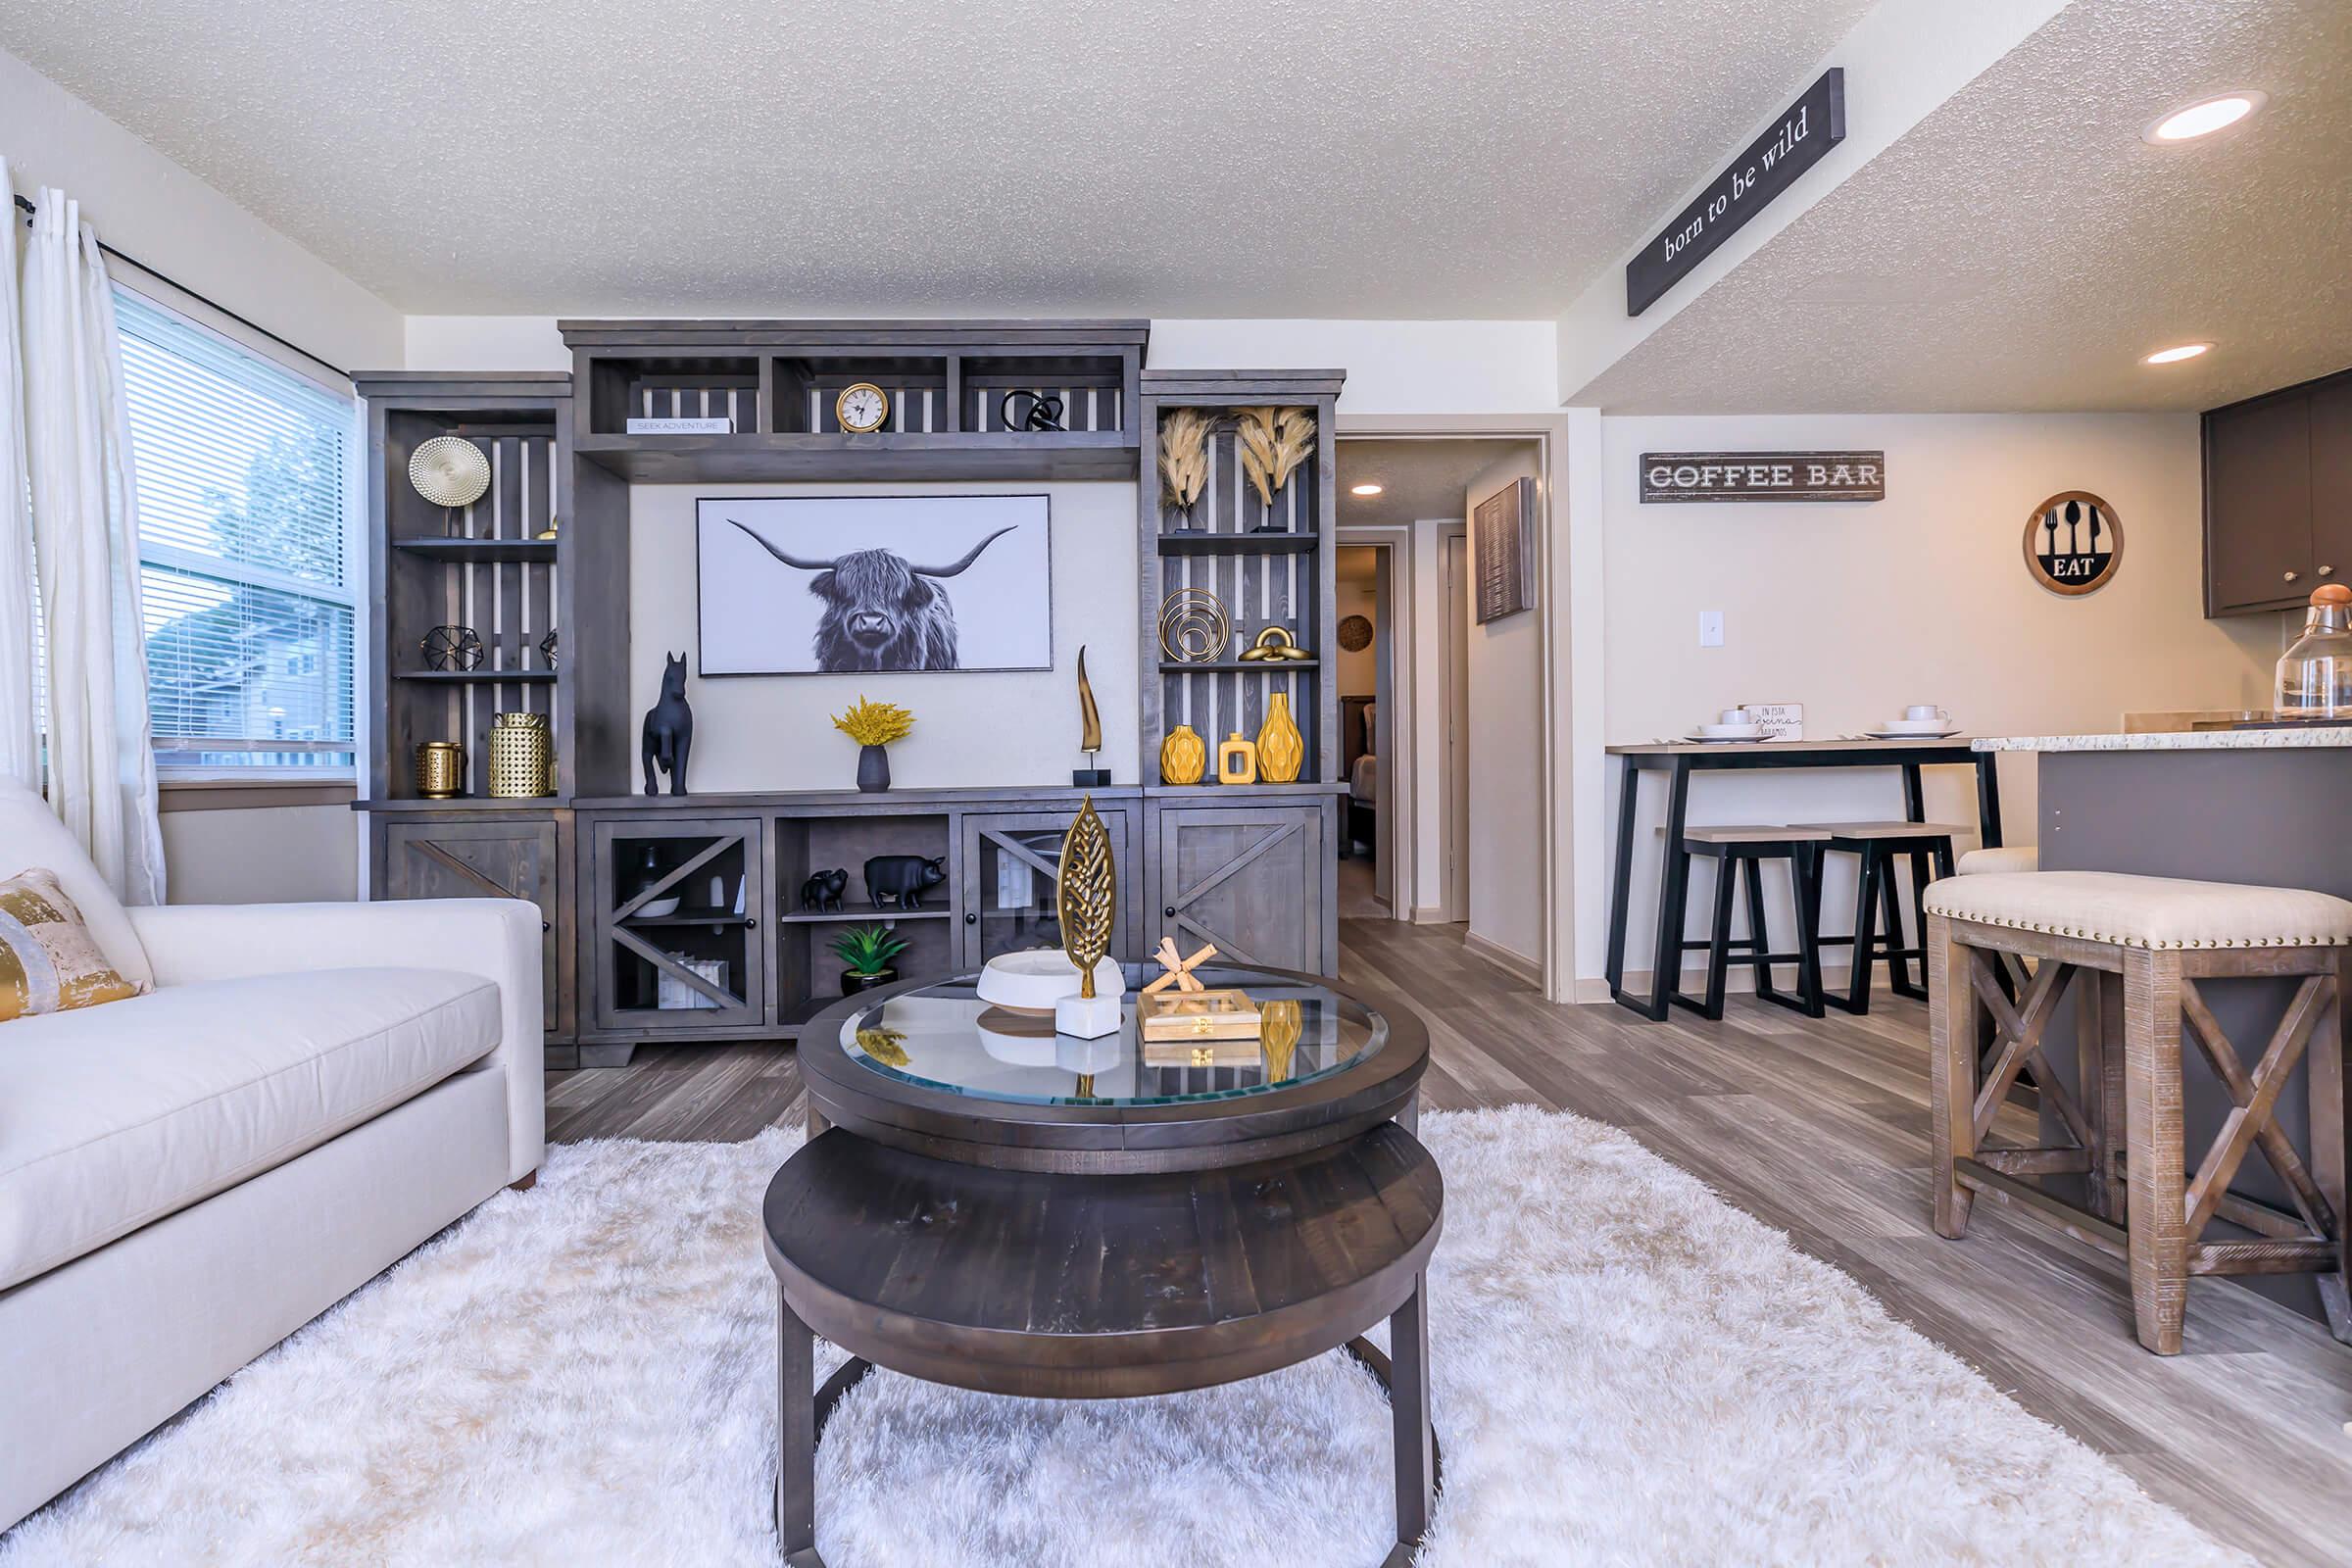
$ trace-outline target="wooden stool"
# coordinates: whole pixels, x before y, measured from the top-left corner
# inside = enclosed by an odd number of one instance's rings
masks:
[[[1911,946],[1906,938],[1896,867],[1897,857],[1908,857],[1913,874],[1914,929],[1924,944],[1925,918],[1917,906],[1928,885],[1931,859],[1936,877],[1954,875],[1952,839],[1967,829],[1944,824],[1901,821],[1816,824],[1833,836],[1824,853],[1851,853],[1858,858],[1858,876],[1853,934],[1845,937],[1817,936],[1818,946],[1848,946],[1852,951],[1852,966],[1846,996],[1830,995],[1826,1000],[1856,1015],[1869,1012],[1873,962],[1882,956],[1886,961],[1890,988],[1899,995],[1926,1001],[1924,946]],[[1921,982],[1914,984],[1909,975],[1913,958],[1921,962]],[[1814,923],[1818,932],[1821,886],[1816,880]]]
[[[1980,1193],[2128,1261],[2138,1340],[2160,1355],[2180,1350],[2187,1280],[2197,1274],[2316,1272],[2333,1334],[2352,1344],[2352,1264],[2346,1250],[2345,980],[2352,903],[2307,891],[2075,871],[1984,874],[1941,880],[1928,891],[1936,1230],[1959,1239]],[[2207,1005],[2198,983],[2225,977],[2301,977],[2298,989],[2250,1071]],[[2236,1103],[2201,1163],[2187,1170],[2181,1110],[2183,1025]],[[2031,1062],[2044,1098],[2075,1142],[2070,1146],[1994,1150],[1982,1147],[2011,1081]],[[2072,1093],[2046,1063],[2039,1041],[2070,983],[2076,999],[2079,1068]],[[2275,1119],[2277,1102],[2307,1047],[2312,1149],[2308,1166]],[[2293,1198],[2291,1213],[2231,1194],[2229,1186],[2250,1149],[2259,1148]],[[2014,1006],[1994,982],[1995,955],[2040,960]],[[1980,1003],[1998,1026],[1997,1057],[1980,1077],[1975,1043]],[[2057,1173],[2084,1176],[2084,1205],[2070,1202],[2029,1180]],[[2216,1215],[2257,1235],[2253,1241],[2202,1241]]]
[[[1723,1017],[1726,972],[1735,948],[1753,968],[1756,997],[1814,1017],[1824,1016],[1814,920],[1818,905],[1819,852],[1831,835],[1816,828],[1778,826],[1712,826],[1687,829],[1678,852],[1687,858],[1680,885],[1688,886],[1688,858],[1695,855],[1718,860],[1711,934],[1701,941],[1683,940],[1680,921],[1674,948],[1677,983],[1670,1000],[1715,1021]],[[1794,892],[1795,951],[1778,954],[1769,951],[1768,930],[1759,866],[1764,859],[1788,859]],[[1691,998],[1679,989],[1680,954],[1703,948],[1709,954],[1705,999]],[[1733,901],[1744,867],[1749,937],[1736,940],[1730,933]],[[1793,998],[1776,989],[1770,971],[1775,963],[1794,963],[1799,985]]]

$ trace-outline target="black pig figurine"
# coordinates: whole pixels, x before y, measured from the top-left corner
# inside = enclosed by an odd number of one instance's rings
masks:
[[[908,855],[871,857],[864,864],[864,876],[869,899],[875,908],[883,908],[887,898],[899,908],[920,909],[922,891],[946,882],[945,857],[930,858]]]
[[[843,898],[850,875],[845,867],[816,871],[804,882],[801,897],[803,909],[814,911],[840,911],[843,907]]]

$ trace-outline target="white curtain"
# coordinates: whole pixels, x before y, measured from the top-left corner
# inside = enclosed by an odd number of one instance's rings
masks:
[[[26,502],[27,478],[23,372],[19,338],[18,231],[22,227],[9,197],[14,189],[5,158],[0,158],[0,206],[5,208],[5,221],[0,221],[0,777],[12,778],[37,793],[40,787],[33,631],[34,588],[31,523]]]
[[[127,416],[112,292],[93,231],[79,221],[78,207],[58,191],[41,189],[24,271],[23,346],[33,527],[45,636],[50,804],[125,904],[162,904],[165,885],[139,597],[137,521]]]

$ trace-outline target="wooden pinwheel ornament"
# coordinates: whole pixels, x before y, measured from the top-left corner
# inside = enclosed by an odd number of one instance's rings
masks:
[[[1204,983],[1192,972],[1219,952],[1213,945],[1205,945],[1189,957],[1183,957],[1173,938],[1163,936],[1153,957],[1167,972],[1143,988],[1142,995],[1158,994],[1173,985],[1178,991],[1188,993],[1205,991]]]

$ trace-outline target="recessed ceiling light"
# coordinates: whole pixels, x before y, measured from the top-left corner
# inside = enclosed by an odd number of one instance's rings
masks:
[[[2154,366],[2174,364],[2198,357],[2209,351],[2214,345],[2209,342],[2196,342],[2166,348],[2144,356],[2142,363]]]
[[[2155,145],[2166,145],[2200,138],[2238,122],[2262,107],[2267,101],[2267,95],[2259,91],[2248,90],[2207,99],[2180,109],[2154,122],[2143,132],[2143,139]]]
[[[1384,486],[1376,482],[1367,482],[1350,485],[1350,494],[1361,497],[1379,496],[1384,490]]]

